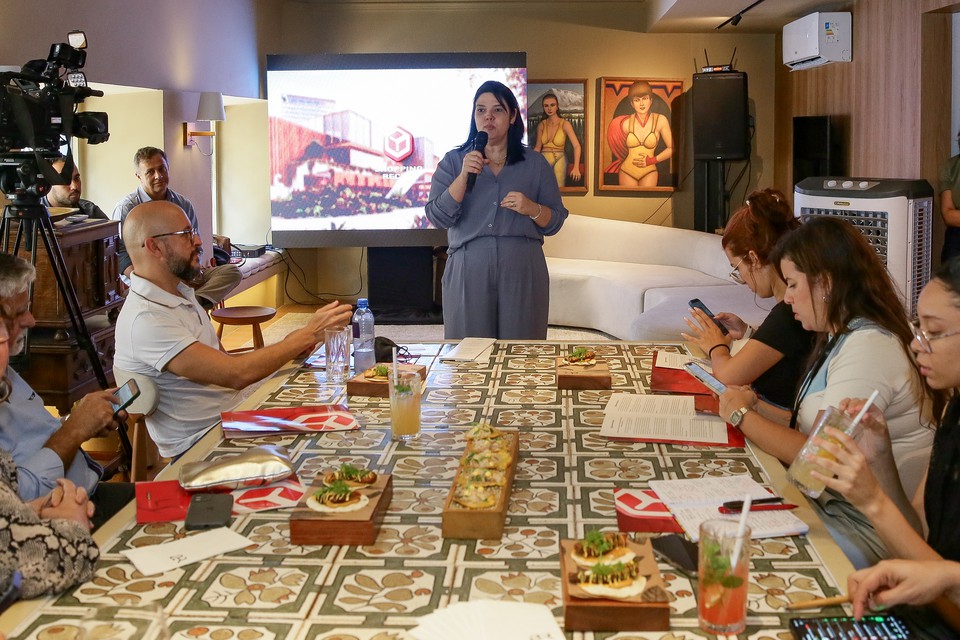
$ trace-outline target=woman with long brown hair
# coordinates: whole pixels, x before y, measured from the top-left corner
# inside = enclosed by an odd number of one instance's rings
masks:
[[[748,287],[760,298],[774,298],[777,302],[758,329],[747,337],[748,327],[737,315],[721,312],[715,316],[728,330],[726,336],[702,309],[690,309],[692,318],[685,319],[691,332],[680,334],[687,340],[696,344],[708,355],[715,376],[727,385],[750,385],[760,398],[781,407],[791,407],[813,346],[815,334],[804,329],[794,316],[790,306],[783,301],[786,286],[770,256],[777,242],[784,236],[800,226],[782,193],[771,188],[753,192],[725,226],[722,245],[732,268],[730,279]],[[731,351],[733,340],[750,337],[734,355]]]
[[[941,395],[927,391],[908,348],[914,336],[898,293],[885,268],[862,234],[847,223],[832,217],[815,217],[780,241],[771,256],[786,284],[785,300],[805,329],[819,333],[813,359],[789,413],[759,402],[753,390],[731,388],[720,397],[720,413],[760,447],[788,465],[795,458],[820,412],[848,398],[864,398],[877,391],[876,405],[888,424],[896,473],[883,474],[878,464],[880,487],[901,507],[908,507],[910,496],[922,480],[933,438],[932,418],[942,406]],[[863,567],[887,556],[887,551],[866,517],[835,493],[826,491],[818,501],[823,519],[855,566]],[[880,443],[871,441],[872,435],[866,431],[860,443],[869,458],[877,453]]]

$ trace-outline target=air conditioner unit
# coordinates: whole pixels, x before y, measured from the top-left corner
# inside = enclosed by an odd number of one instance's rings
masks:
[[[793,70],[797,70],[819,66],[835,62],[849,62],[852,58],[852,20],[850,12],[816,12],[794,21],[784,26],[782,36],[782,62]]]
[[[861,231],[884,263],[898,289],[908,313],[913,317],[920,292],[931,276],[932,233],[933,221],[933,189],[927,181],[855,178],[811,177],[800,181],[794,188],[794,213],[801,220],[820,215],[836,216],[848,221]]]

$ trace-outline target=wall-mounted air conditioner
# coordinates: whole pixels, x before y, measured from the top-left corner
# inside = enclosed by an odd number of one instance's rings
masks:
[[[794,70],[804,69],[840,61],[847,62],[852,59],[852,20],[850,12],[816,12],[794,21],[784,26],[782,36],[783,48],[782,55],[784,64]]]
[[[830,177],[809,177],[798,183],[794,190],[794,213],[802,221],[813,216],[834,216],[851,223],[864,235],[885,265],[898,289],[908,313],[913,317],[921,289],[930,280],[931,266],[934,189],[924,180],[908,180]]]

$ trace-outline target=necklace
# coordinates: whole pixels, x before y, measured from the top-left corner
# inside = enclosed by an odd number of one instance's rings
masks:
[[[506,153],[502,158],[498,159],[489,158],[488,160],[490,164],[491,164],[497,167],[503,166],[506,160]]]

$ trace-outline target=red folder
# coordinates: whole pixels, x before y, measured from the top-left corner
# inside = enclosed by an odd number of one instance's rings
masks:
[[[649,532],[682,533],[682,529],[666,506],[657,496],[653,490],[643,490],[620,488],[614,490],[614,494],[617,517],[618,529],[625,532]]]
[[[712,392],[704,385],[685,370],[662,367],[658,367],[656,363],[659,351],[655,352],[650,381],[650,389],[652,393],[664,393],[694,395],[708,395],[712,396]]]
[[[225,439],[259,437],[281,433],[296,433],[351,430],[359,428],[359,424],[345,404],[273,408],[244,411],[225,412],[221,414],[223,432]]]

